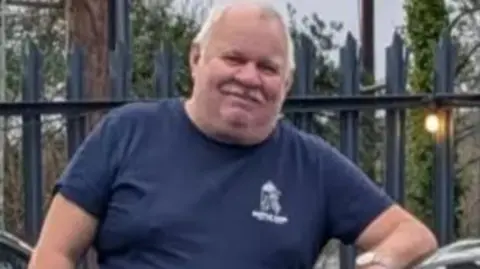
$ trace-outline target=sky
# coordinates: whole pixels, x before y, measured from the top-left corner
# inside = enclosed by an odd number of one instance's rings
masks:
[[[291,3],[297,9],[299,18],[312,13],[317,13],[319,17],[326,21],[336,20],[344,23],[344,31],[338,37],[338,41],[342,43],[344,40],[348,31],[352,32],[355,38],[360,39],[359,30],[359,0],[293,0],[289,1],[283,0],[272,0],[286,17],[286,4]],[[377,80],[382,80],[385,75],[385,49],[391,42],[393,34],[396,28],[404,24],[403,0],[396,0],[388,1],[380,0],[381,1],[375,1],[375,72]],[[213,0],[213,3],[223,3],[231,0]],[[338,51],[336,55],[332,55],[333,58],[338,58]],[[194,2],[203,0],[195,0],[189,2]]]
[[[347,31],[351,32],[357,40],[360,40],[360,27],[359,23],[360,17],[359,5],[360,1],[350,0],[295,0],[294,7],[298,10],[299,14],[307,14],[315,12],[323,19],[327,21],[336,20],[344,23],[344,31],[338,37],[340,42],[344,41]],[[382,0],[380,1],[375,1],[375,67],[375,74],[377,79],[382,79],[385,75],[385,49],[391,42],[395,29],[404,24],[403,0],[386,1]],[[338,58],[338,55],[333,56]]]

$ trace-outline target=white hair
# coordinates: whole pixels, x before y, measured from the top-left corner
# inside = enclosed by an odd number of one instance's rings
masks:
[[[212,28],[215,24],[229,8],[241,3],[250,3],[258,6],[261,10],[270,14],[277,18],[281,23],[283,27],[285,35],[287,39],[287,56],[288,64],[290,71],[294,71],[296,67],[295,58],[295,50],[294,43],[290,34],[288,26],[280,12],[270,3],[265,1],[251,0],[241,0],[229,4],[219,5],[215,5],[210,11],[207,17],[196,36],[194,37],[193,42],[202,46],[206,46],[209,40]]]

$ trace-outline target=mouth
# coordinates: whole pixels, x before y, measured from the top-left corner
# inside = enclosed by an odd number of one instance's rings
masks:
[[[244,95],[235,93],[225,93],[225,95],[234,97],[242,100],[243,101],[247,101],[245,102],[251,103],[260,104],[260,101],[256,98],[252,97],[248,95]]]
[[[221,91],[221,93],[226,96],[230,96],[240,100],[247,103],[259,105],[263,103],[262,98],[260,95],[260,93],[251,91],[249,92],[244,92],[234,91],[225,90]]]

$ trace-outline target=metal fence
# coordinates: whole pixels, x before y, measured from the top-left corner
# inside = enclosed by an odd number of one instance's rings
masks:
[[[320,116],[328,110],[338,116],[339,124],[339,149],[356,163],[359,155],[360,112],[367,110],[385,110],[384,125],[384,138],[385,144],[383,185],[388,193],[400,203],[404,203],[405,191],[405,112],[411,108],[426,108],[439,114],[444,123],[438,133],[434,150],[435,171],[433,180],[435,187],[435,231],[442,246],[453,240],[454,221],[453,184],[454,173],[453,124],[452,109],[456,107],[480,107],[480,95],[454,94],[454,76],[456,49],[449,36],[443,36],[436,49],[434,81],[434,91],[430,94],[412,94],[406,90],[407,58],[405,47],[400,37],[395,34],[391,45],[386,48],[387,57],[385,86],[365,88],[361,86],[360,79],[361,72],[359,63],[358,44],[349,33],[344,46],[340,49],[340,86],[329,95],[314,94],[319,90],[314,88],[315,67],[312,60],[316,54],[313,45],[305,38],[301,39],[297,51],[297,64],[298,68],[292,93],[286,102],[284,108],[285,115],[299,127],[310,132],[321,133]],[[50,101],[44,99],[42,71],[42,55],[33,43],[29,43],[26,47],[23,67],[22,100],[17,102],[0,103],[0,116],[22,116],[22,164],[25,206],[25,232],[27,240],[32,244],[38,236],[43,219],[42,136],[42,115],[62,114],[66,120],[66,128],[68,155],[72,155],[86,134],[85,121],[85,113],[108,109],[130,102],[138,101],[131,92],[131,67],[128,48],[124,46],[118,46],[112,55],[112,95],[110,100],[89,100],[84,97],[86,92],[83,76],[85,69],[83,48],[74,48],[69,55],[65,101]],[[155,58],[154,91],[156,95],[153,99],[170,97],[178,95],[175,88],[176,58],[172,48],[164,47]],[[350,247],[344,247],[341,252],[342,268],[352,268],[354,250]]]

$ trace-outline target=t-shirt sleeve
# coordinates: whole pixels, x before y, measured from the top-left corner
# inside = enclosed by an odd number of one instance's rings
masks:
[[[353,244],[367,226],[378,216],[393,204],[393,200],[372,180],[365,175],[352,161],[335,149],[331,149],[331,151],[323,156],[324,174],[325,190],[327,209],[327,227],[330,237],[338,239],[345,244]]]
[[[119,153],[119,145],[117,135],[119,132],[117,125],[118,119],[111,112],[104,117],[91,131],[79,147],[73,156],[54,187],[53,194],[59,193],[72,202],[94,216],[99,217],[108,203],[109,191],[118,161]]]

